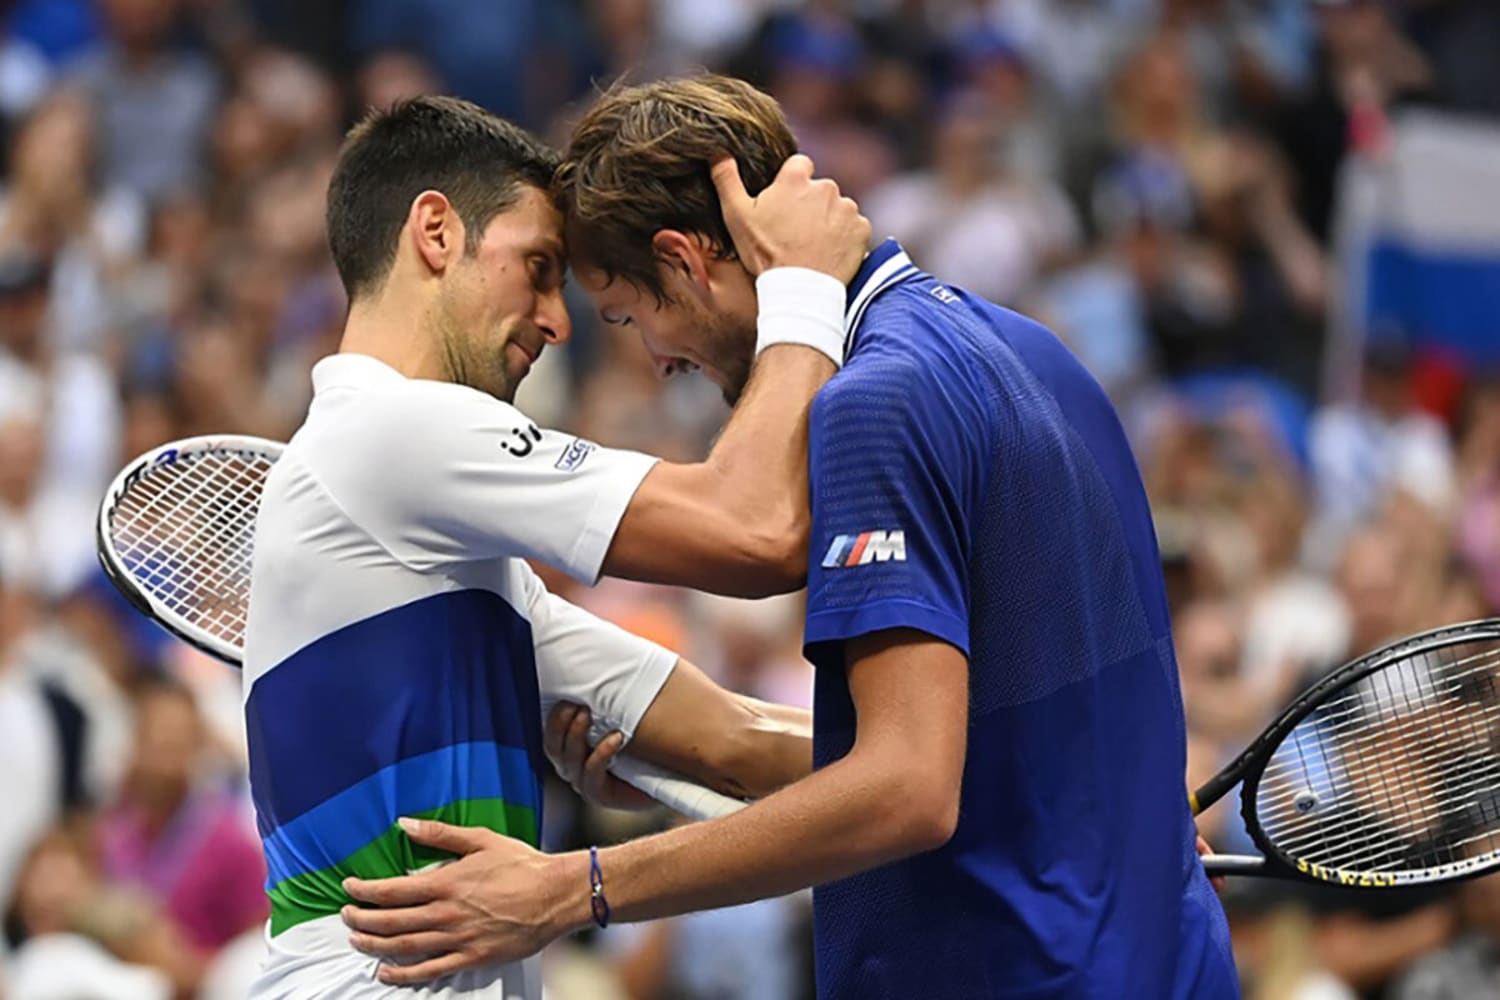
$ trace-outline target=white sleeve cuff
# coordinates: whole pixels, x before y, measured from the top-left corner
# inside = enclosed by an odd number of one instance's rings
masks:
[[[756,280],[758,303],[758,335],[756,353],[778,344],[796,344],[812,348],[824,354],[839,368],[843,365],[845,340],[844,315],[846,300],[846,287],[832,276],[806,268],[783,267],[766,270]]]

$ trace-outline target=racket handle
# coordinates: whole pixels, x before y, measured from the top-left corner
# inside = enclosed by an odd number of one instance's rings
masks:
[[[706,820],[729,814],[744,807],[746,803],[703,786],[677,774],[622,753],[615,757],[610,765],[610,770],[617,776],[677,812],[694,820]]]
[[[1200,858],[1208,875],[1215,877],[1228,875],[1251,876],[1264,874],[1266,866],[1266,858],[1247,855],[1223,855],[1213,854]]]

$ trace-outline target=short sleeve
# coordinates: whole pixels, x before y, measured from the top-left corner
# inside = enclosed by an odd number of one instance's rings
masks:
[[[678,662],[677,654],[605,621],[547,591],[540,579],[526,567],[521,569],[527,576],[526,593],[533,634],[543,719],[555,703],[566,701],[589,706],[592,717],[590,739],[592,743],[617,730],[629,741]]]
[[[811,530],[806,633],[808,656],[816,663],[829,662],[820,646],[891,628],[911,628],[925,632],[968,652],[970,522],[981,455],[975,421],[955,404],[953,394],[918,367],[905,363],[878,363],[838,375],[814,401],[810,423]]]
[[[404,385],[393,391],[362,394],[360,404],[344,417],[358,424],[357,433],[339,435],[341,446],[320,448],[318,475],[349,516],[406,566],[424,572],[447,564],[507,556],[534,559],[557,568],[586,583],[594,583],[624,511],[656,459],[639,453],[605,448],[580,438],[540,428],[513,406],[465,387],[427,383]]]

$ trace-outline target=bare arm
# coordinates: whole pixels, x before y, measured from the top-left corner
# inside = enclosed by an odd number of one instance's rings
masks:
[[[745,394],[705,463],[689,465],[661,462],[648,473],[623,516],[602,568],[607,575],[665,583],[733,596],[760,597],[799,589],[805,579],[809,528],[807,468],[808,415],[813,395],[836,370],[830,360],[811,348],[787,345],[769,348],[756,361]]]
[[[632,756],[667,768],[737,798],[760,798],[807,776],[812,767],[811,722],[809,712],[740,696],[722,688],[691,663],[681,659],[642,718],[628,747]],[[609,807],[626,808],[655,805],[652,799],[607,772],[608,764],[625,745],[617,733],[604,738],[596,749],[587,745],[591,717],[587,707],[562,702],[549,714],[545,735],[546,751],[561,775],[587,799]]]
[[[963,653],[944,643],[910,631],[892,630],[849,642],[849,677],[859,725],[855,746],[846,757],[732,816],[684,827],[599,852],[606,892],[615,920],[633,921],[741,903],[832,880],[943,845],[956,827],[966,746],[968,665]],[[353,897],[387,909],[346,909],[356,948],[381,956],[438,955],[413,966],[381,968],[382,982],[414,983],[461,968],[531,955],[553,939],[590,921],[589,854],[544,855],[500,835],[426,822],[402,823],[414,840],[468,855],[441,870],[378,882],[346,881]]]
[[[805,575],[808,530],[807,423],[811,398],[836,369],[832,359],[812,347],[786,343],[760,351],[741,402],[705,462],[688,465],[661,463],[646,476],[621,520],[603,566],[605,574],[739,596],[761,596],[798,589]],[[818,271],[844,284],[855,274],[867,250],[870,225],[830,179],[813,180],[811,160],[796,155],[786,162],[774,183],[753,200],[745,191],[732,158],[716,163],[713,174],[724,216],[741,260],[753,276],[781,266]],[[842,345],[843,294],[824,286],[815,297],[816,320]],[[770,321],[764,290],[760,301],[762,325]]]
[[[615,920],[634,921],[742,903],[826,882],[943,845],[956,827],[966,745],[968,664],[962,653],[943,642],[908,632],[885,632],[850,642],[850,687],[859,721],[856,744],[846,757],[741,812],[712,822],[691,825],[600,852],[600,859]],[[556,932],[567,932],[589,922],[587,902],[576,889],[559,893],[550,919]],[[587,880],[587,856],[565,854],[555,860],[561,888],[576,874]]]

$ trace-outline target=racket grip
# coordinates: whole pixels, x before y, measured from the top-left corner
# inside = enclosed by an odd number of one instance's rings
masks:
[[[708,788],[670,771],[644,762],[625,753],[621,753],[614,758],[609,769],[617,776],[677,812],[694,820],[706,820],[729,814],[744,807],[746,803]]]
[[[1208,875],[1214,877],[1229,875],[1251,876],[1263,874],[1266,867],[1266,858],[1248,855],[1221,855],[1213,854],[1201,857],[1202,863]]]

